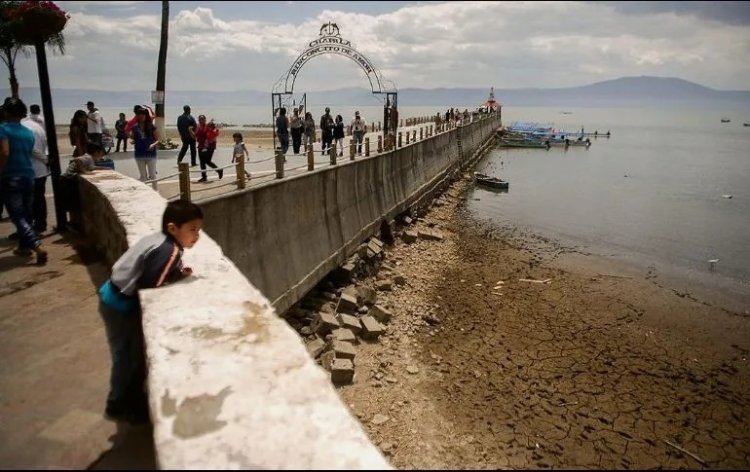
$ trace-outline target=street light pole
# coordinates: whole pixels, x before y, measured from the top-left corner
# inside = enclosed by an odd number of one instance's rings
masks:
[[[41,39],[37,39],[34,44],[35,45],[38,70],[39,82],[47,139],[49,164],[51,172],[57,227],[57,232],[64,232],[67,228],[67,219],[64,207],[61,201],[60,182],[61,168],[60,163],[52,101],[45,47],[45,41]]]

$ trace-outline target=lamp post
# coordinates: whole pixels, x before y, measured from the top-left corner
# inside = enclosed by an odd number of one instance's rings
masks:
[[[40,90],[45,124],[48,148],[48,157],[51,174],[57,226],[57,232],[64,232],[67,228],[66,213],[63,205],[61,201],[60,182],[61,169],[57,141],[56,132],[48,70],[45,47],[45,41],[39,37],[34,43],[36,54]]]

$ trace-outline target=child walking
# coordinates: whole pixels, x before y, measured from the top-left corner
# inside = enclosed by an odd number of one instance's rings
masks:
[[[245,160],[249,159],[249,153],[244,143],[242,134],[236,131],[233,135],[234,143],[232,163],[240,162],[240,160],[246,159]],[[245,171],[246,176],[249,180],[251,177],[249,172]]]
[[[135,423],[148,421],[148,403],[144,388],[146,371],[141,313],[137,290],[160,287],[192,275],[192,269],[183,265],[181,259],[184,248],[192,248],[198,240],[203,221],[202,210],[192,202],[176,201],[168,204],[163,215],[161,232],[146,236],[126,251],[113,266],[111,276],[99,289],[100,302],[99,309],[104,322],[112,360],[110,388],[105,411],[106,416],[114,420],[127,419]]]

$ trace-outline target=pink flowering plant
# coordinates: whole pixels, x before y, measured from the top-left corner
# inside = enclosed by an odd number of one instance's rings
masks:
[[[62,10],[53,1],[45,1],[25,0],[16,4],[15,8],[6,10],[6,18],[13,24],[12,28],[18,41],[22,43],[32,43],[38,40],[46,41],[51,37],[61,32],[64,28],[70,16],[68,13]]]

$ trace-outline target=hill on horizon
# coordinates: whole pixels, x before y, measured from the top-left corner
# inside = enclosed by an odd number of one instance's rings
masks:
[[[721,91],[679,78],[642,76],[638,77],[623,77],[576,87],[558,88],[535,88],[495,89],[495,98],[505,106],[619,106],[662,103],[666,104],[718,102],[750,104],[750,91]],[[489,87],[483,88],[405,88],[398,91],[399,106],[434,106],[480,104],[488,97]],[[168,91],[167,96],[168,106],[177,106],[188,103],[194,106],[260,106],[269,104],[270,92],[256,90],[210,91]],[[137,103],[150,103],[150,91],[111,91],[76,89],[52,89],[54,107],[85,107],[86,101],[93,100],[98,106],[131,107]],[[308,92],[308,103],[339,105],[359,105],[372,102],[373,98],[369,88],[347,87],[331,90]],[[26,88],[22,86],[20,96],[26,103],[37,103],[41,102],[38,88]],[[9,91],[4,89],[5,96],[9,96]]]

